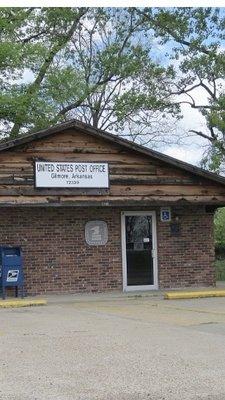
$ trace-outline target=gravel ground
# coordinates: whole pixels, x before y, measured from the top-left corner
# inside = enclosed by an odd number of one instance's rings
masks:
[[[100,296],[50,296],[48,306],[16,309],[0,309],[0,357],[1,361],[0,392],[0,400],[182,400],[225,400],[225,298],[178,301],[165,301],[158,297],[144,297],[128,298]]]

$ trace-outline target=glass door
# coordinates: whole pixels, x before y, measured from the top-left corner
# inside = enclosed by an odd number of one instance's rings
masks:
[[[154,213],[134,213],[126,212],[122,214],[123,234],[123,253],[124,275],[124,290],[143,290],[156,288],[156,280],[155,271],[156,267],[155,252],[155,222]]]

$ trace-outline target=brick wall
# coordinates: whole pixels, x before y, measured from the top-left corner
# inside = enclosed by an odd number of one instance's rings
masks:
[[[34,294],[52,292],[90,292],[122,289],[121,231],[120,222],[120,216],[121,210],[105,208],[98,209],[56,208],[0,208],[0,243],[8,245],[22,245],[24,260],[24,268],[27,293]],[[158,256],[159,266],[159,288],[206,285],[213,285],[216,281],[213,267],[214,253],[212,225],[212,215],[205,213],[202,207],[190,209],[174,209],[173,214],[180,215],[181,235],[176,237],[170,235],[170,224],[159,222],[159,211],[157,215]],[[95,219],[101,219],[106,221],[108,225],[109,235],[108,243],[104,246],[88,246],[85,241],[84,232],[85,222]]]
[[[179,217],[180,231],[180,236],[172,236],[170,232],[170,223],[161,223],[158,217],[158,251],[159,273],[159,286],[162,288],[167,288],[195,286],[210,286],[215,284],[214,250],[213,219],[213,215],[205,213],[204,207],[184,208],[174,208],[172,215]]]

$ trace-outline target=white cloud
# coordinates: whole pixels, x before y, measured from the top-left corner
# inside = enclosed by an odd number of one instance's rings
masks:
[[[202,154],[202,150],[199,148],[195,148],[191,147],[191,146],[186,148],[179,146],[173,146],[164,151],[165,155],[166,154],[173,157],[185,162],[196,165],[198,165],[200,160],[201,160]]]
[[[183,119],[177,123],[177,134],[182,138],[177,145],[168,146],[163,152],[168,155],[181,160],[192,164],[199,165],[206,147],[207,145],[207,141],[199,136],[188,131],[192,129],[207,132],[207,128],[205,122],[205,120],[198,110],[192,108],[187,104],[181,106],[183,117]]]
[[[29,69],[25,69],[23,75],[23,76],[21,80],[26,83],[30,83],[34,81],[34,77],[35,77],[34,73],[30,70]]]

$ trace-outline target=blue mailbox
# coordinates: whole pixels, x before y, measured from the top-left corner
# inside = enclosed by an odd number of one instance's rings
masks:
[[[18,297],[18,289],[22,290],[21,291],[22,298],[24,294],[23,288],[24,284],[23,269],[22,257],[21,248],[19,247],[0,246],[0,284],[2,291],[2,298],[5,299],[6,289],[8,287],[15,287],[15,296]]]

